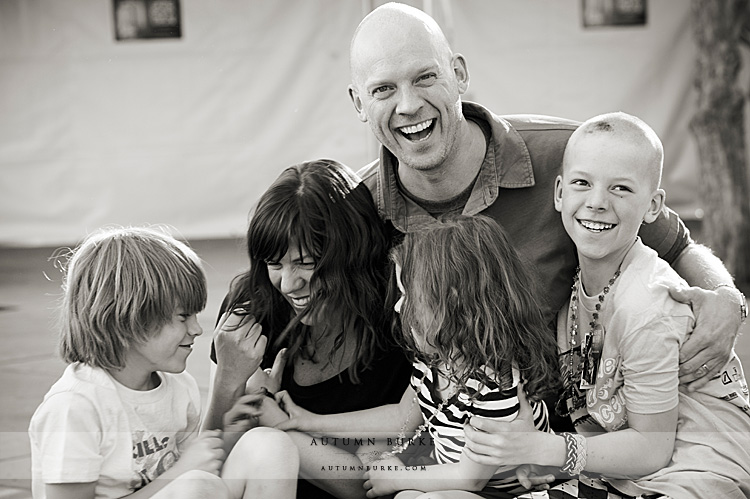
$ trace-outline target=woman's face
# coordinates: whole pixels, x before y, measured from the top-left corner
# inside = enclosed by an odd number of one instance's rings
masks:
[[[316,263],[306,250],[295,243],[290,245],[286,253],[277,261],[266,261],[266,266],[271,283],[277,289],[299,315],[310,303],[311,293],[310,283]],[[300,319],[303,324],[312,325],[313,319],[309,313]]]

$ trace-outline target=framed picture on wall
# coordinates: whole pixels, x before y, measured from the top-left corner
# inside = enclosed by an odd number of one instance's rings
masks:
[[[637,26],[646,24],[646,14],[647,0],[582,0],[583,27],[623,26]]]
[[[119,41],[139,39],[170,38],[181,38],[181,21],[179,0],[113,0],[113,7],[115,39]]]

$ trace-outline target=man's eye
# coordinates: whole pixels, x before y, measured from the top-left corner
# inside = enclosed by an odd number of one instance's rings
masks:
[[[417,79],[421,82],[429,82],[434,81],[437,77],[437,75],[433,73],[429,73],[421,76]]]
[[[383,98],[384,97],[388,95],[391,90],[391,87],[386,85],[382,85],[373,89],[371,93],[373,97]]]

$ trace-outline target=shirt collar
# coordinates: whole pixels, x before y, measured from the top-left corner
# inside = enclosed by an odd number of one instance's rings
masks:
[[[464,117],[488,125],[491,133],[487,145],[487,151],[470,197],[463,211],[465,215],[473,215],[482,211],[495,202],[499,194],[499,188],[520,188],[533,186],[535,182],[529,152],[523,139],[509,122],[480,105],[468,101],[462,103]],[[396,228],[403,232],[434,223],[435,219],[412,200],[399,192],[395,173],[398,163],[396,157],[384,147],[381,146],[378,179],[378,207],[382,215],[393,223]]]

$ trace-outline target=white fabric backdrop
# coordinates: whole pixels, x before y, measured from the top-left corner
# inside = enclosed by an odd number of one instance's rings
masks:
[[[375,145],[366,126],[357,120],[347,95],[349,38],[362,16],[362,2],[347,0],[182,0],[182,39],[114,42],[110,0],[1,0],[0,13],[0,245],[69,245],[101,225],[156,223],[172,224],[186,238],[228,237],[243,234],[251,205],[284,167],[308,159],[330,156],[358,169],[372,157]],[[580,0],[436,0],[429,3],[457,49],[467,58],[471,75],[470,98],[500,113],[541,113],[583,120],[601,112],[621,110],[638,115],[654,127],[665,143],[667,157],[665,179],[669,204],[690,219],[693,215],[697,152],[687,127],[693,108],[691,81],[694,49],[689,28],[689,2],[682,0],[648,1],[648,24],[644,27],[582,29]]]

